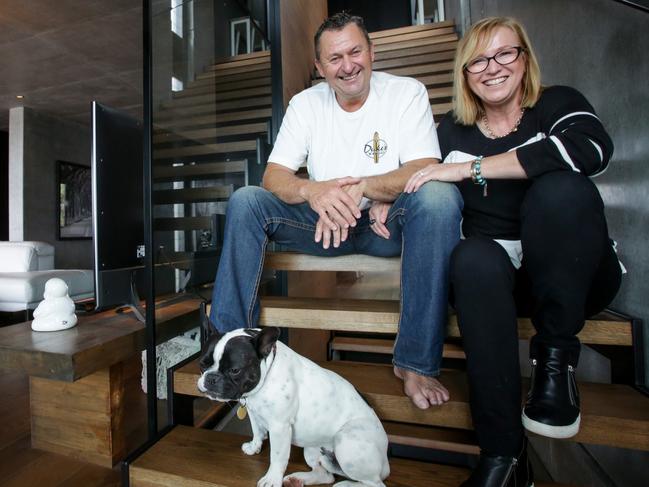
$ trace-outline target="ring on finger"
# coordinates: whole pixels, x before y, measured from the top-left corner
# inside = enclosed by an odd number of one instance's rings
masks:
[[[419,173],[418,173],[420,177],[423,177],[424,176],[424,172],[423,171],[419,171]]]
[[[374,219],[370,219],[369,221],[369,225],[372,225],[376,223],[376,220]]]

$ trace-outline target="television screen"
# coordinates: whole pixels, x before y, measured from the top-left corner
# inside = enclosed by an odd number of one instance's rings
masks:
[[[93,232],[96,308],[101,309],[127,304],[133,304],[132,284],[141,279],[143,264],[141,254],[144,245],[143,156],[143,136],[142,123],[130,116],[93,101],[92,106],[92,147],[91,151]]]

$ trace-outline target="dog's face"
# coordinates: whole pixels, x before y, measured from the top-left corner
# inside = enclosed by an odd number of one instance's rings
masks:
[[[222,401],[238,400],[245,394],[253,390],[263,378],[262,363],[271,352],[279,336],[279,328],[265,328],[263,329],[240,329],[221,335],[213,335],[209,339],[199,362],[201,373],[197,386],[199,390],[213,400]]]

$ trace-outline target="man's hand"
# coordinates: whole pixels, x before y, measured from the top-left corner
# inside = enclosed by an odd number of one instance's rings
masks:
[[[374,233],[383,238],[388,239],[390,238],[390,233],[388,229],[385,225],[391,204],[389,203],[380,202],[374,201],[369,211],[370,227]]]
[[[343,242],[347,239],[349,232],[348,228],[340,227],[335,230],[331,230],[324,222],[321,217],[316,224],[315,238],[315,242],[318,243],[321,241],[324,249],[328,249],[333,242],[334,248],[338,248],[341,242]]]
[[[360,200],[357,196],[358,190],[351,192],[344,187],[357,185],[362,181],[358,178],[346,177],[321,182],[311,181],[301,189],[301,195],[314,211],[318,213],[323,224],[331,231],[346,230],[351,226],[356,226],[356,220],[362,216],[359,207]],[[319,241],[318,233],[316,229],[316,241]]]

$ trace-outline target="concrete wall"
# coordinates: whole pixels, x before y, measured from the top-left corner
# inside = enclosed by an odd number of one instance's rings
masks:
[[[581,90],[594,106],[614,141],[615,151],[609,170],[595,180],[605,202],[611,236],[618,241],[619,256],[629,271],[624,278],[620,292],[611,307],[643,319],[645,323],[645,350],[649,350],[649,281],[645,278],[649,273],[649,254],[646,241],[649,234],[649,199],[647,195],[649,176],[649,116],[649,91],[646,86],[649,75],[649,36],[647,32],[649,14],[610,0],[470,0],[471,21],[494,15],[511,15],[522,21],[527,28],[540,62],[544,84],[566,84]],[[588,485],[603,485],[612,480],[618,485],[643,485],[648,457],[646,453],[587,446],[588,450],[611,478],[588,481]],[[569,476],[577,445],[555,442],[552,449],[550,468],[563,475],[562,481],[577,481]],[[455,16],[458,26],[461,1],[447,1],[447,12]]]
[[[93,265],[92,240],[57,240],[57,210],[56,161],[60,160],[90,166],[90,130],[86,127],[73,122],[63,121],[34,111],[28,108],[21,107],[10,109],[9,162],[10,192],[9,197],[9,240],[36,240],[49,242],[55,246],[55,267],[60,268],[78,268],[91,269]]]
[[[9,235],[8,228],[8,202],[9,198],[8,193],[8,132],[0,131],[0,240],[7,240]]]

